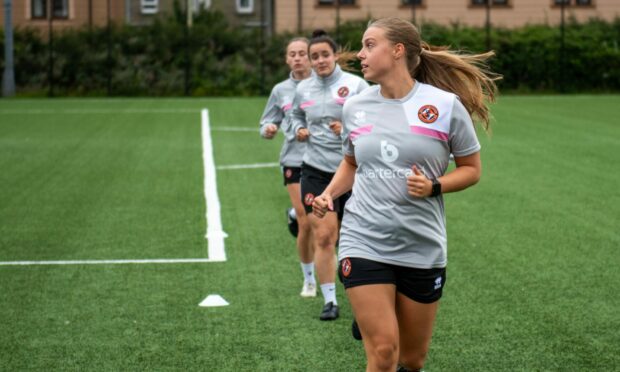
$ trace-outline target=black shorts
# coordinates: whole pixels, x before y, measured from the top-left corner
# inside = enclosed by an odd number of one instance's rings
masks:
[[[321,195],[330,182],[334,175],[334,173],[326,172],[310,166],[306,164],[302,164],[301,173],[301,190],[302,200],[306,213],[312,213],[312,204],[315,196]],[[332,201],[334,202],[334,211],[337,212],[340,220],[342,219],[345,204],[350,196],[350,192],[349,192]]]
[[[446,268],[420,269],[400,266],[378,262],[361,258],[350,257],[340,261],[338,272],[340,280],[343,282],[345,289],[362,285],[377,284],[395,284],[397,291],[416,302],[428,304],[438,301],[442,295],[442,291],[446,281]]]
[[[282,171],[284,179],[284,186],[291,184],[300,183],[301,168],[299,167],[292,167],[283,166]]]

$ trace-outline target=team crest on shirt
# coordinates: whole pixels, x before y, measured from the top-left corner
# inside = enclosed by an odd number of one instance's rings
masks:
[[[315,196],[311,193],[307,193],[304,197],[304,202],[306,206],[311,206],[313,203]]]
[[[351,273],[352,269],[352,265],[350,260],[349,258],[345,258],[342,262],[341,269],[342,269],[342,273],[344,277],[349,277]]]
[[[337,92],[339,97],[343,98],[348,96],[349,92],[349,91],[348,87],[344,86],[343,86],[339,88]]]
[[[419,109],[418,114],[418,118],[423,122],[427,124],[430,124],[434,122],[438,119],[439,114],[438,110],[435,106],[431,105],[424,105]]]
[[[288,180],[289,177],[290,179],[292,175],[292,171],[291,169],[287,169],[285,173],[285,176]]]

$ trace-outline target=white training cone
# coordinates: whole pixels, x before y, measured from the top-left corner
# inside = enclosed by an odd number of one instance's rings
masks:
[[[209,295],[198,305],[201,307],[213,307],[228,306],[229,304],[228,302],[219,295],[215,294],[211,294],[213,295]]]

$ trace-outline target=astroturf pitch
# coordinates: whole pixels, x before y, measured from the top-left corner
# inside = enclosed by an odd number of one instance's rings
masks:
[[[266,98],[223,98],[215,99],[0,99],[0,258],[1,262],[208,258],[200,110],[208,107],[215,166],[268,164],[263,168],[217,169],[217,186],[228,261],[203,263],[71,265],[0,265],[0,370],[58,370],[361,371],[366,367],[362,344],[350,338],[351,309],[339,283],[337,287],[342,318],[332,323],[317,320],[323,300],[299,298],[302,279],[293,239],[287,231],[284,212],[289,203],[278,168],[268,165],[277,161],[282,135],[271,141],[261,140],[256,129]],[[620,369],[619,271],[620,259],[620,120],[620,96],[504,96],[493,107],[493,135],[479,134],[482,145],[483,175],[479,184],[465,191],[445,196],[449,239],[448,278],[425,371],[607,371]],[[207,308],[197,306],[208,294],[220,294],[230,306]]]

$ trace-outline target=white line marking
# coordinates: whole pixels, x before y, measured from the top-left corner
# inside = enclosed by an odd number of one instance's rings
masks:
[[[224,245],[224,239],[228,236],[222,229],[219,199],[217,193],[216,175],[213,157],[213,151],[210,134],[208,110],[204,109],[201,113],[201,127],[203,147],[204,176],[204,189],[206,205],[206,209],[207,231],[205,236],[208,240],[208,258],[161,259],[148,259],[76,260],[34,261],[0,261],[0,266],[19,266],[42,265],[81,265],[116,264],[145,264],[198,263],[219,262],[226,261]]]
[[[222,229],[220,208],[220,204],[217,192],[216,174],[213,156],[213,150],[211,140],[209,118],[207,108],[201,111],[202,122],[201,126],[202,130],[203,151],[204,173],[204,190],[206,202],[206,209],[207,231],[205,236],[208,240],[208,256],[211,261],[226,261],[226,257],[224,245],[224,239],[228,236]]]
[[[187,263],[199,263],[218,262],[214,260],[202,258],[185,258],[183,259],[128,259],[122,260],[118,259],[112,260],[67,260],[45,261],[10,261],[0,262],[0,266],[19,266],[42,265],[90,265],[113,264],[164,264]]]
[[[217,166],[216,169],[219,170],[231,170],[244,169],[263,168],[280,167],[280,163],[258,163],[254,164],[245,164],[231,165],[227,165]]]
[[[124,109],[120,108],[118,109],[39,109],[10,109],[0,110],[0,114],[19,114],[36,115],[59,114],[107,114],[105,115],[112,114],[196,114],[196,109],[129,109]]]

